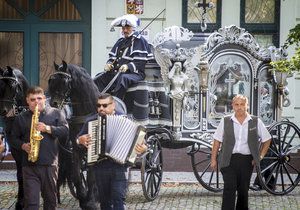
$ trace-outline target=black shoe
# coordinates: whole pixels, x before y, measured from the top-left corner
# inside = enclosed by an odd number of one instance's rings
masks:
[[[24,206],[23,207],[23,203],[19,202],[17,202],[15,206],[15,210],[23,210]]]

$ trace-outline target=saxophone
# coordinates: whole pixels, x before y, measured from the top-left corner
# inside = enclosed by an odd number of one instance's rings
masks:
[[[34,112],[32,116],[31,126],[30,133],[30,145],[31,147],[30,152],[28,155],[28,161],[35,162],[37,161],[39,155],[40,141],[44,138],[40,133],[40,131],[37,131],[35,127],[39,121],[39,116],[38,105],[37,105],[34,110]]]

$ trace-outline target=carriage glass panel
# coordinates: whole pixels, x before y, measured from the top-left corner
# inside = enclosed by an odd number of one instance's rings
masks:
[[[259,71],[258,80],[259,78],[258,85],[258,105],[257,103],[258,111],[258,115],[264,123],[267,127],[268,126],[274,122],[275,116],[274,118],[275,108],[274,101],[275,101],[274,97],[276,96],[275,91],[273,79],[269,72],[269,69],[265,67],[260,73]]]
[[[211,61],[209,73],[208,84],[208,102],[207,106],[208,110],[208,128],[215,129],[219,123],[221,118],[226,115],[231,114],[233,111],[231,103],[232,99],[235,95],[240,94],[247,96],[249,99],[249,105],[251,100],[251,93],[252,73],[250,61],[241,53],[237,52],[236,53],[230,52],[223,52],[218,55]]]
[[[198,71],[194,70],[195,71],[191,72],[192,76],[189,79],[187,83],[187,90],[189,90],[189,94],[185,97],[183,105],[183,133],[184,131],[185,130],[196,130],[200,129],[201,121],[200,119],[201,115],[200,107],[199,106],[201,98],[200,97],[200,87],[201,85],[199,79]]]

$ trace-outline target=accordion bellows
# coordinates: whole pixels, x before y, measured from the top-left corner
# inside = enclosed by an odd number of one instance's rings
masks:
[[[97,120],[91,121],[88,124],[88,132],[91,136],[92,142],[91,146],[88,149],[87,155],[87,159],[88,164],[92,164],[96,162],[100,159],[106,156],[117,162],[121,164],[129,163],[130,164],[134,164],[137,155],[134,148],[137,143],[141,144],[144,140],[146,132],[144,127],[123,116],[117,115],[109,115],[101,117],[99,116]]]

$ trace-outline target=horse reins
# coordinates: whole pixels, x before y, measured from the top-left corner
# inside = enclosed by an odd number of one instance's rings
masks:
[[[24,106],[17,106],[17,95],[18,95],[21,90],[22,92],[22,87],[21,87],[19,82],[17,78],[4,76],[0,76],[0,80],[8,80],[13,82],[11,86],[16,86],[15,92],[16,92],[12,99],[1,99],[0,101],[3,102],[7,102],[11,103],[13,108],[12,108],[14,116],[18,116],[16,115],[20,114],[18,113],[25,109]],[[13,117],[13,116],[9,116],[9,117]]]
[[[64,92],[64,96],[61,102],[58,106],[59,110],[60,108],[61,110],[64,105],[67,99],[67,97],[68,99],[71,91],[71,87],[68,86],[68,88],[66,92]],[[67,77],[67,81],[69,86],[69,81],[73,80],[72,79],[71,75],[65,72],[60,71],[56,71],[58,72],[54,72],[50,77],[50,81],[51,79],[51,77],[55,75],[62,75]]]

